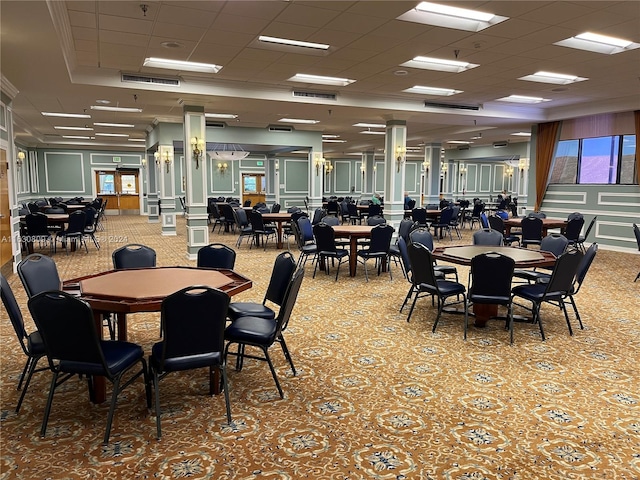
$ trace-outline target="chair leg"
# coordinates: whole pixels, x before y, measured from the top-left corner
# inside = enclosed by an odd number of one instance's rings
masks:
[[[43,421],[41,427],[41,431],[40,433],[41,437],[45,437],[49,417],[51,409],[54,393],[57,385],[57,381],[59,372],[54,370],[50,386],[50,389],[44,414]]]
[[[292,358],[288,349],[286,343],[282,334],[280,334],[279,341],[285,357],[288,361],[291,367],[294,376],[298,375],[297,374],[296,370],[292,361]]]
[[[432,329],[432,333],[435,333],[436,328],[440,318],[444,304],[444,299],[441,300],[439,296],[438,299],[438,312]]]
[[[29,368],[25,383],[23,388],[15,411],[18,414],[24,399],[31,380],[32,376],[35,371],[37,363],[39,358],[30,357],[25,367],[29,366]],[[22,383],[22,376],[21,381]]]
[[[409,322],[415,306],[417,300],[419,296],[420,291],[418,289],[413,300],[411,308],[407,318],[407,322]]]
[[[570,335],[571,336],[573,336],[573,333],[569,317],[564,300],[562,298],[560,301],[561,310],[562,309],[566,320]]]
[[[537,319],[542,339],[542,342],[546,340],[544,333],[541,316],[540,315],[540,309],[541,305],[540,304],[536,304],[535,306],[534,304],[533,322],[534,324],[536,319]]]
[[[18,384],[16,389],[20,391],[23,381],[32,361],[33,361],[33,357],[27,357],[27,360],[24,367],[19,379]]]
[[[229,391],[227,374],[226,369],[226,363],[224,363],[218,367],[221,372],[223,384],[223,388],[225,397],[226,412],[228,425],[232,423],[230,404]]]
[[[268,354],[267,347],[261,347],[264,353],[265,357],[270,369],[278,390],[280,395],[281,400],[283,397],[284,399],[284,395],[277,377],[275,369],[271,360]]]
[[[103,442],[104,445],[107,445],[109,440],[112,423],[118,396],[120,389],[120,382],[123,372],[115,378],[113,384],[113,389],[111,401],[107,419],[107,424]]]
[[[414,285],[412,284],[405,298],[403,303],[400,308],[399,312],[401,312],[408,302],[409,298],[411,298],[412,295],[414,291]]]
[[[155,407],[156,417],[157,437],[158,441],[161,437],[161,416],[160,405],[159,382],[159,374],[151,367],[152,372],[151,373],[153,377],[153,383],[155,394]]]
[[[569,298],[571,303],[576,317],[579,323],[581,329],[584,329],[584,327],[582,323],[581,318],[579,314],[577,306],[574,299],[572,295],[570,295]]]

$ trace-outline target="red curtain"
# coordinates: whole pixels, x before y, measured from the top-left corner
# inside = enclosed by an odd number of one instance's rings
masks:
[[[547,188],[549,175],[556,145],[562,121],[552,122],[538,124],[538,134],[536,144],[536,156],[535,160],[536,170],[536,192],[535,211],[539,210]]]

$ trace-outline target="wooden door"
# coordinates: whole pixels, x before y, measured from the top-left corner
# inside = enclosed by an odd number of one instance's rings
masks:
[[[139,214],[139,172],[135,170],[121,171],[115,170],[96,171],[96,190],[99,196],[104,198],[107,202],[106,210],[112,214]]]
[[[265,192],[266,186],[265,176],[261,174],[248,174],[246,173],[242,175],[242,201],[251,200],[251,206],[253,206],[260,202],[265,202],[266,196]]]
[[[12,245],[11,236],[10,213],[10,208],[8,184],[8,165],[6,151],[6,150],[0,150],[0,241],[0,266],[12,260]]]

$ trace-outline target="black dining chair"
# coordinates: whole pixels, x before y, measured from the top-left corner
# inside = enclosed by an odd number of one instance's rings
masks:
[[[51,254],[54,249],[54,243],[53,238],[49,229],[47,216],[39,211],[26,215],[24,219],[26,227],[27,242],[32,245],[38,242],[39,247],[48,245]]]
[[[520,245],[520,237],[512,234],[508,235],[505,234],[505,230],[504,219],[497,215],[492,215],[488,217],[489,225],[491,229],[500,232],[503,236],[503,243],[508,246],[510,246],[516,242]]]
[[[156,266],[156,251],[149,247],[141,244],[127,244],[127,245],[120,247],[112,252],[112,260],[114,269],[118,270],[136,268],[148,268]]]
[[[250,213],[250,221],[253,231],[254,237],[254,241],[257,248],[260,244],[260,241],[262,241],[263,247],[266,252],[266,245],[270,237],[275,239],[276,235],[276,231],[275,227],[269,225],[265,225],[263,218],[262,213],[256,210],[252,210]]]
[[[65,248],[65,251],[68,255],[69,247],[71,243],[75,244],[76,249],[81,247],[83,244],[85,247],[86,253],[88,253],[88,248],[84,238],[84,230],[86,226],[86,213],[81,210],[69,214],[69,218],[67,228],[56,233],[56,241],[59,239],[62,244]],[[54,243],[54,252],[56,249]]]
[[[246,211],[242,208],[234,209],[234,216],[238,233],[238,238],[236,242],[236,247],[240,247],[243,238],[247,238],[247,241],[252,241],[254,233],[251,225],[249,222]]]
[[[216,393],[215,371],[221,372],[223,390],[225,398],[227,422],[232,422],[230,406],[229,391],[224,353],[224,335],[230,298],[227,294],[219,290],[204,286],[189,286],[174,293],[163,299],[161,311],[163,330],[163,340],[153,345],[149,361],[149,369],[155,392],[155,403],[157,438],[161,438],[161,416],[159,382],[170,373],[208,367],[209,395]]]
[[[442,279],[436,273],[433,266],[434,260],[430,251],[423,244],[417,243],[411,243],[408,247],[408,253],[412,271],[412,281],[415,287],[415,294],[412,305],[407,318],[407,322],[409,322],[417,300],[424,294],[437,298],[438,304],[438,311],[432,329],[434,333],[447,299],[454,296],[458,299],[462,295],[462,301],[458,300],[456,302],[448,304],[450,306],[459,303],[466,305],[466,287],[460,283]],[[467,324],[467,313],[465,308],[465,324]]]
[[[531,308],[521,305],[521,307],[526,308],[532,312],[532,323],[538,323],[542,340],[545,340],[542,318],[540,314],[541,305],[546,302],[553,303],[559,305],[565,316],[570,335],[573,335],[571,326],[565,303],[565,299],[569,296],[573,286],[574,279],[583,256],[582,252],[576,249],[569,249],[557,259],[548,283],[540,283],[519,285],[512,288],[512,303],[516,297],[526,299],[532,304]],[[513,344],[513,321],[509,325],[511,341]]]
[[[304,276],[304,270],[298,269],[293,275],[286,289],[282,305],[275,320],[252,316],[241,317],[232,322],[225,330],[225,338],[227,342],[224,355],[225,361],[228,355],[238,355],[237,370],[242,369],[242,358],[251,358],[267,362],[281,398],[284,398],[283,391],[278,380],[276,372],[268,352],[269,348],[275,343],[279,343],[286,359],[291,367],[293,375],[297,373],[283,335],[289,323]],[[244,346],[252,346],[262,349],[263,357],[247,354]],[[237,353],[231,352],[229,347],[234,344],[239,344]]]
[[[371,229],[371,240],[368,247],[358,250],[357,257],[361,258],[364,266],[366,280],[368,283],[368,277],[367,260],[372,259],[376,261],[379,277],[383,264],[388,263],[391,240],[395,229],[390,225],[384,224],[380,224]],[[390,265],[387,265],[391,281],[392,275]]]
[[[412,230],[409,234],[409,240],[406,244],[415,243],[419,243],[423,245],[432,253],[434,248],[433,236],[427,228],[420,227]],[[440,274],[444,277],[451,275],[455,276],[455,281],[458,282],[458,274],[456,266],[445,264],[439,264],[434,260],[434,269],[436,274]]]
[[[16,267],[18,275],[24,287],[28,297],[30,298],[44,291],[53,290],[60,290],[62,286],[62,282],[59,275],[55,261],[50,257],[38,253],[34,253],[24,258]]]
[[[502,233],[496,230],[489,228],[484,228],[477,231],[472,235],[472,245],[497,246],[502,246],[504,243],[504,237]]]
[[[334,259],[338,260],[338,263],[335,280],[337,281],[341,264],[346,260],[348,260],[349,254],[348,250],[336,247],[335,233],[332,227],[322,222],[313,227],[313,231],[316,242],[318,261],[317,261],[314,269],[313,278],[315,278],[316,273],[319,263],[324,261],[325,269],[326,273],[329,274],[329,259]]]
[[[583,217],[580,213],[579,216],[574,216],[568,219],[566,226],[564,230],[564,236],[567,238],[569,245],[576,245],[578,241],[583,227],[585,222]]]
[[[317,247],[313,238],[311,225],[307,217],[304,217],[308,225],[308,229],[311,233],[311,241],[308,242],[304,240],[304,236],[299,222],[291,222],[291,229],[299,251],[299,257],[297,263],[297,268],[304,267],[309,256],[312,256],[312,264],[317,254]]]
[[[5,309],[19,341],[23,352],[27,358],[26,362],[17,384],[17,390],[23,389],[15,410],[18,414],[25,397],[31,380],[34,373],[40,371],[47,370],[49,367],[37,368],[37,364],[40,359],[45,356],[45,350],[41,335],[37,330],[30,333],[27,333],[21,311],[10,286],[5,277],[0,274],[0,296]]]
[[[543,223],[542,218],[531,214],[521,220],[521,243],[522,247],[526,248],[530,245],[540,245],[542,238]]]
[[[548,235],[542,239],[540,246],[540,250],[552,253],[556,258],[563,254],[569,245],[568,239],[563,235],[558,233],[554,233]],[[530,283],[534,283],[548,280],[550,278],[553,267],[535,267],[531,269],[519,269],[514,271],[514,279],[517,278],[523,279]]]
[[[212,243],[200,248],[197,253],[197,267],[218,268],[233,270],[235,265],[236,255],[236,251],[226,245],[219,243]]]
[[[88,380],[90,395],[93,400],[92,378],[96,375],[104,377],[113,384],[112,394],[103,443],[107,444],[109,440],[114,412],[119,394],[139,377],[143,377],[146,393],[147,407],[151,408],[151,394],[149,386],[148,371],[142,347],[134,343],[119,341],[105,341],[101,340],[96,329],[91,307],[81,299],[60,291],[41,292],[28,300],[28,306],[43,341],[50,369],[53,373],[41,428],[41,437],[45,436],[55,391],[65,382],[76,375],[85,376]],[[132,374],[125,382],[124,378],[127,373]],[[137,365],[139,370],[133,370]]]
[[[511,283],[514,270],[515,261],[511,258],[496,252],[488,252],[476,256],[472,258],[470,268],[470,275],[471,281],[468,296],[467,313],[471,304],[476,305],[486,304],[493,305],[502,305],[507,307],[507,325],[511,325],[512,317]],[[467,339],[467,332],[468,326],[465,322],[465,329],[464,338]]]
[[[583,236],[581,233],[578,237],[577,241],[575,243],[576,247],[582,251],[584,254],[585,250],[586,252],[584,244],[588,237],[595,224],[597,219],[597,215],[592,218],[587,227]]]
[[[414,208],[412,211],[411,216],[414,223],[418,223],[420,227],[427,227],[428,223],[427,214],[427,212],[425,208]]]

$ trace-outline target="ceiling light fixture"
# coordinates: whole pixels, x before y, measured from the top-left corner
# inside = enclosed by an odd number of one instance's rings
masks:
[[[322,137],[323,139],[327,139],[338,138],[340,137],[340,135],[332,134],[323,134]]]
[[[346,86],[351,84],[355,82],[355,80],[343,78],[305,74],[298,73],[288,79],[288,81],[317,84],[337,86]]]
[[[323,139],[322,142],[325,143],[346,143],[346,140],[334,139]]]
[[[549,101],[551,100],[539,97],[535,97],[516,95],[510,95],[510,96],[497,99],[497,101],[502,101],[516,103],[535,104]]]
[[[384,135],[387,133],[383,131],[378,131],[366,130],[360,132],[361,134],[378,135]]]
[[[202,63],[176,60],[153,57],[148,57],[143,61],[143,66],[148,67],[169,69],[173,70],[188,71],[206,73],[218,73],[223,67],[215,64]]]
[[[475,142],[468,141],[450,140],[452,141],[447,141],[448,144],[471,144]]]
[[[128,141],[135,142],[144,142],[147,140],[143,138],[129,138]]]
[[[480,66],[477,64],[472,64],[468,62],[464,62],[460,61],[434,58],[430,57],[416,56],[412,60],[402,63],[401,66],[422,69],[458,73]]]
[[[90,140],[95,138],[93,137],[85,136],[71,135],[63,135],[62,138],[71,139],[79,139]]]
[[[370,128],[385,128],[386,126],[385,124],[365,123],[361,122],[359,123],[358,123],[351,125],[355,127]]]
[[[226,161],[241,160],[247,157],[251,153],[244,150],[241,145],[235,144],[215,144],[213,150],[208,152],[212,159]]]
[[[235,114],[219,113],[206,113],[203,115],[207,118],[228,119],[235,119],[239,116]]]
[[[625,51],[639,48],[640,44],[626,40],[594,33],[586,32],[555,43],[553,45],[563,46],[571,48],[584,50],[606,54],[616,54]]]
[[[321,121],[310,119],[306,119],[286,118],[282,118],[277,121],[281,122],[299,124],[316,124],[320,122]]]
[[[90,127],[83,127],[63,126],[54,126],[54,129],[59,130],[74,130],[87,131],[91,131],[94,129]]]
[[[262,35],[258,37],[258,40],[262,42],[292,46],[322,50],[328,50],[331,45],[325,44],[294,40],[287,39]]]
[[[114,133],[95,133],[95,136],[114,137],[129,137],[129,135],[128,134]]]
[[[463,92],[463,91],[452,89],[435,87],[423,86],[413,86],[413,87],[403,90],[404,92],[411,93],[416,93],[428,95],[441,96],[449,96],[457,94]]]
[[[413,9],[405,13],[397,18],[400,20],[469,31],[477,32],[504,21],[509,18],[489,13],[456,7],[428,2],[422,2]]]
[[[531,133],[529,132],[516,132],[511,134],[513,136],[531,137]]]
[[[105,111],[117,112],[128,113],[142,113],[143,110],[141,108],[129,107],[120,107],[100,105],[94,105],[90,107],[92,110]]]
[[[96,126],[105,127],[126,128],[133,128],[136,126],[133,124],[113,123],[99,122],[94,122],[93,125]]]
[[[533,74],[521,77],[518,79],[521,80],[530,81],[544,83],[564,85],[588,80],[588,78],[571,75],[561,74],[543,71],[540,71]]]
[[[75,114],[69,113],[47,112],[42,112],[40,113],[44,116],[54,117],[73,118],[91,118],[91,115],[87,114]]]

